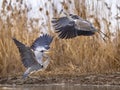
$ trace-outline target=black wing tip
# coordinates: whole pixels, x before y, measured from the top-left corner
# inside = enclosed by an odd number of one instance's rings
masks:
[[[52,18],[52,22],[54,20],[58,20],[60,18]]]
[[[74,33],[67,32],[61,31],[58,35],[59,38],[62,39],[71,39],[77,37],[78,35]]]
[[[66,17],[60,17],[58,18],[52,18],[51,22],[54,24],[55,24],[59,21],[64,18],[68,18]]]
[[[48,45],[49,46],[52,41],[54,37],[52,35],[45,33],[42,34],[35,40],[31,46],[32,49],[34,50],[36,47],[41,46],[46,47],[43,45]]]
[[[55,37],[49,34],[45,33],[46,34],[41,34],[43,35],[39,37],[44,37],[52,39]]]
[[[15,43],[20,42],[15,38],[13,37],[12,39]]]
[[[17,38],[12,38],[12,39],[16,45],[18,47],[23,46],[27,46],[25,45],[21,42],[16,39]]]
[[[16,41],[16,38],[14,37],[11,38],[13,39],[11,40]]]
[[[76,37],[77,36],[73,37],[63,37],[57,36],[61,39],[72,39]]]
[[[19,41],[15,38],[13,36],[12,40],[15,42],[21,42]]]
[[[52,41],[54,37],[54,36],[51,35],[46,33],[47,34],[43,34],[43,38],[46,38],[48,40],[49,44],[49,46]]]

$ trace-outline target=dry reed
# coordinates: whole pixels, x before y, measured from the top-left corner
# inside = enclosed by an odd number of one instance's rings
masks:
[[[108,39],[106,43],[103,42],[100,38],[98,34],[90,37],[83,37],[83,36],[68,40],[62,40],[56,37],[54,39],[51,46],[51,53],[49,54],[51,58],[51,62],[49,66],[46,71],[46,75],[51,72],[51,73],[58,74],[72,73],[76,74],[89,73],[97,73],[112,72],[119,71],[120,64],[120,55],[119,57],[120,51],[120,33],[118,28],[118,34],[115,39],[115,44]],[[8,17],[5,9],[7,1],[3,3],[3,9],[1,13],[2,13],[0,19],[0,75],[3,76],[13,75],[17,75],[21,74],[24,70],[25,69],[21,63],[19,53],[16,46],[15,45],[12,40],[12,36],[16,38],[22,42],[27,45],[31,45],[35,38],[37,38],[39,34],[39,27],[35,28],[34,28],[32,22],[33,24],[34,20],[31,20],[31,22],[27,23],[27,18],[26,14],[28,9],[22,10],[13,9],[9,3],[8,10],[13,12]],[[81,9],[84,13],[80,13],[80,11],[81,10],[76,9],[76,12],[80,15],[85,18],[86,17],[85,12],[84,10],[84,6],[82,6]],[[29,25],[34,30],[30,31],[28,30],[28,23]],[[2,19],[2,15],[7,17],[6,18],[5,20]]]

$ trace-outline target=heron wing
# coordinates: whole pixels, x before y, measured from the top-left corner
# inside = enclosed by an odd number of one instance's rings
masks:
[[[53,37],[47,34],[43,34],[43,35],[37,38],[33,43],[31,47],[33,50],[37,50],[40,51],[44,49],[47,50],[50,48],[49,46],[53,39]]]
[[[63,17],[59,18],[53,18],[52,22],[55,29],[56,33],[59,33],[59,37],[63,39],[64,38],[69,39],[67,38],[72,38],[76,36],[77,36],[77,30],[75,28],[75,22],[70,20],[70,19],[66,17]]]
[[[84,31],[91,31],[95,30],[95,27],[94,29],[92,25],[89,21],[85,20],[79,19],[78,20],[77,19],[75,23],[75,27],[77,30]]]
[[[19,50],[22,60],[23,65],[27,68],[32,66],[33,65],[38,64],[39,63],[35,60],[35,56],[31,49],[20,42],[14,38],[13,37],[13,41],[14,41],[16,45]]]
[[[42,64],[43,62],[43,52],[40,51],[44,50],[48,50],[50,48],[49,44],[50,45],[53,39],[53,37],[47,34],[43,34],[43,35],[37,38],[33,43],[31,47],[34,51],[35,57],[38,62],[38,63]]]

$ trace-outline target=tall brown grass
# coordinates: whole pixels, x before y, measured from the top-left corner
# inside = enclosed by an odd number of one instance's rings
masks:
[[[57,37],[54,37],[54,39],[51,45],[51,50],[50,48],[51,53],[48,55],[51,57],[51,61],[49,67],[47,68],[47,72],[51,72],[55,74],[70,73],[76,74],[89,73],[95,73],[114,72],[119,71],[120,67],[120,55],[119,57],[120,51],[120,36],[119,27],[118,30],[118,34],[115,39],[116,42],[114,44],[109,38],[106,43],[100,38],[99,34],[89,37],[85,37],[83,36],[68,40],[62,40]],[[40,33],[39,31],[39,27],[35,28],[32,23],[36,20],[31,20],[28,24],[27,22],[27,18],[26,13],[27,15],[27,9],[23,10],[18,10],[14,8],[12,8],[10,3],[7,7],[6,4],[8,2],[3,2],[3,9],[1,13],[2,13],[0,19],[0,75],[3,76],[13,75],[17,75],[21,74],[24,70],[25,69],[23,65],[22,64],[20,56],[17,48],[12,40],[12,36],[16,38],[22,42],[27,45],[31,45],[32,42],[38,37]],[[85,9],[83,5],[80,10],[84,11],[81,15],[79,8],[75,10],[78,14],[85,18],[86,17],[84,9]],[[7,12],[10,12],[8,11],[12,11],[11,15],[7,17]],[[28,26],[28,25],[31,26],[32,30],[33,31],[29,31]],[[6,6],[8,10],[6,13],[5,8]],[[2,15],[6,17],[6,20],[5,17],[3,21]],[[51,33],[52,35],[56,35],[57,34]]]

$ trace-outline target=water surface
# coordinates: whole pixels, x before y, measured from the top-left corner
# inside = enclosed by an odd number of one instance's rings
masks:
[[[100,85],[95,86],[89,85],[78,85],[80,84],[72,85],[58,84],[53,84],[55,85],[30,85],[18,86],[12,85],[14,86],[2,86],[1,85],[0,90],[120,90],[120,86],[112,86],[108,85],[110,86],[104,86],[102,85],[98,86]]]

